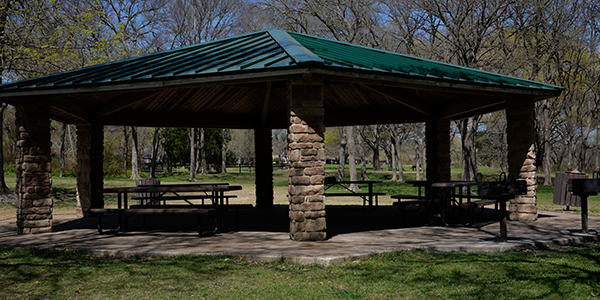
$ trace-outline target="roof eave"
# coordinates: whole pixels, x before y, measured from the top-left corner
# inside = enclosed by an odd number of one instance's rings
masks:
[[[363,83],[367,80],[373,84],[403,88],[418,89],[451,90],[472,91],[473,93],[510,94],[528,96],[536,101],[556,97],[560,95],[564,89],[552,89],[512,86],[453,80],[401,74],[394,74],[372,70],[351,69],[344,67],[324,66],[320,63],[307,61],[294,66],[257,70],[247,70],[208,74],[184,76],[173,78],[158,78],[89,84],[76,86],[62,86],[20,89],[12,91],[0,91],[0,98],[10,98],[44,96],[72,95],[90,93],[117,92],[123,92],[139,90],[151,90],[192,86],[246,83],[252,83],[285,80],[289,76],[310,72],[323,75],[328,79],[336,78],[346,82]]]
[[[313,72],[328,76],[327,78],[337,77],[338,78],[346,78],[349,82],[364,83],[364,79],[383,85],[395,87],[415,89],[433,89],[446,91],[450,89],[455,90],[470,90],[476,93],[512,94],[534,97],[536,101],[555,97],[559,96],[565,88],[559,87],[555,89],[503,85],[475,82],[461,81],[450,79],[408,75],[396,73],[397,74],[372,70],[367,70],[353,69],[348,72],[348,68],[340,67],[327,66],[321,68],[312,70]]]

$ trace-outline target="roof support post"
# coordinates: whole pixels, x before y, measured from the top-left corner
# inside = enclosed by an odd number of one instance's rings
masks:
[[[255,133],[255,157],[256,161],[255,174],[256,196],[256,208],[273,208],[273,180],[272,157],[272,144],[271,129],[267,126],[262,125],[254,129]]]
[[[52,232],[52,223],[53,201],[51,197],[51,150],[50,127],[50,107],[48,101],[37,99],[33,101],[19,101],[16,105],[16,118],[15,122],[17,129],[16,189],[17,203],[17,234],[26,234]]]
[[[426,174],[428,180],[451,180],[450,171],[450,119],[446,118],[441,119],[432,119],[426,122]]]
[[[521,177],[527,181],[527,194],[518,196],[510,200],[509,213],[510,211],[509,219],[517,221],[536,221],[538,216],[537,209],[537,175],[535,162],[536,160],[535,137],[534,120],[534,103],[528,99],[515,98],[508,101],[506,109],[507,125],[508,161],[509,178]]]
[[[288,197],[290,209],[289,213],[290,221],[290,239],[298,241],[317,241],[326,239],[326,230],[324,184],[325,164],[324,135],[325,130],[324,121],[323,94],[323,78],[313,76],[309,73],[303,76],[291,77],[287,83],[289,104],[288,109],[288,148],[290,160]]]
[[[77,131],[77,215],[88,217],[91,215],[84,215],[82,210],[88,208],[104,208],[103,194],[97,192],[103,188],[103,164],[104,130],[103,125],[95,123],[91,124],[77,125],[76,129]]]

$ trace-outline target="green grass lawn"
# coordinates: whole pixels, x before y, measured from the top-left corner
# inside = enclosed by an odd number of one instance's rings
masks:
[[[582,299],[593,298],[600,294],[600,246],[596,244],[541,249],[525,248],[499,254],[439,253],[422,250],[400,251],[330,266],[304,265],[282,262],[257,262],[238,257],[175,256],[169,257],[129,257],[95,256],[68,250],[0,249],[0,299],[240,299],[535,299]]]

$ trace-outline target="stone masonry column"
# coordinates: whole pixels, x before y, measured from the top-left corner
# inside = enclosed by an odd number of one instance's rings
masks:
[[[256,195],[256,208],[273,208],[273,180],[272,157],[272,143],[271,128],[264,126],[262,126],[255,129],[255,156],[256,162],[255,173]]]
[[[536,152],[534,144],[534,104],[530,101],[522,99],[515,99],[508,102],[506,110],[507,124],[508,160],[509,178],[521,177],[527,181],[527,195],[520,195],[510,200],[509,211],[510,212],[509,219],[517,221],[536,221],[538,216],[537,209],[537,190],[536,167],[535,163],[536,157]]]
[[[317,241],[326,239],[326,230],[324,184],[325,164],[324,137],[323,79],[319,77],[315,78],[306,73],[305,76],[292,77],[287,81],[288,88],[289,110],[288,148],[290,158],[289,181],[289,195],[290,239],[298,241]]]
[[[47,101],[19,101],[16,106],[16,118],[15,123],[17,128],[16,163],[17,226],[17,234],[27,234],[52,232],[52,223],[53,201],[51,197],[52,182],[51,177],[51,150],[49,105]]]
[[[104,208],[103,195],[96,192],[103,187],[103,143],[104,137],[103,126],[99,124],[85,124],[83,125],[77,125],[76,129],[77,137],[77,213],[80,217],[84,216],[87,217],[92,216],[81,212],[86,208]]]
[[[451,162],[450,155],[450,119],[446,118],[442,119],[434,119],[426,122],[426,160],[427,166],[426,171],[428,180],[450,180],[450,166]]]

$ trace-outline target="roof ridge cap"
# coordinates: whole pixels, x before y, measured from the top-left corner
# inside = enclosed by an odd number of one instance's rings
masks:
[[[314,62],[323,64],[324,63],[323,59],[311,51],[301,44],[291,36],[285,31],[277,28],[272,28],[267,31],[268,33],[283,50],[298,64],[303,63]]]

